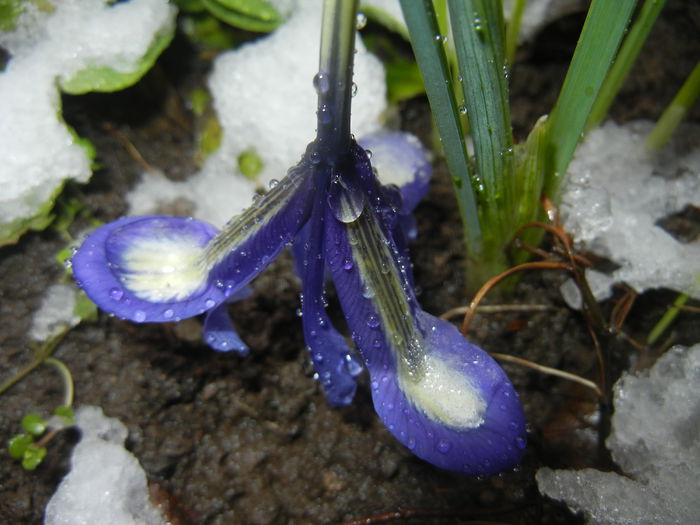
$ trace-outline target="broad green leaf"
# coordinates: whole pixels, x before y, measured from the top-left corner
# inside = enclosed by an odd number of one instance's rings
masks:
[[[23,429],[30,434],[34,436],[38,436],[44,433],[46,429],[46,422],[39,414],[35,413],[27,413],[22,419],[21,424]]]
[[[282,18],[276,10],[261,0],[202,0],[202,4],[215,16],[226,23],[235,27],[249,31],[260,32],[270,32],[277,28],[282,22]]]
[[[35,470],[38,466],[43,460],[46,455],[47,451],[45,447],[39,447],[33,443],[26,448],[22,462],[23,469],[30,471]]]
[[[32,435],[27,434],[19,434],[11,438],[8,443],[8,451],[11,458],[15,459],[19,459],[23,457],[25,452],[30,444],[33,443],[34,439]]]
[[[134,84],[151,68],[160,54],[170,43],[174,35],[174,27],[170,27],[156,34],[150,47],[132,71],[122,72],[107,66],[97,65],[79,71],[69,79],[59,81],[60,88],[66,93],[76,95],[93,91],[108,92],[118,91]]]

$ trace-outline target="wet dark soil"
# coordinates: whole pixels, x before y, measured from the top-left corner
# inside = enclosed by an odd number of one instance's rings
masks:
[[[101,314],[96,322],[84,323],[69,333],[54,354],[68,366],[75,380],[75,405],[96,404],[129,426],[128,448],[138,457],[149,476],[155,499],[168,508],[172,524],[275,524],[376,523],[380,520],[417,523],[581,523],[564,507],[539,496],[533,476],[539,466],[614,468],[599,450],[596,395],[583,387],[512,364],[504,365],[521,396],[529,422],[529,445],[520,468],[488,479],[475,479],[438,470],[414,457],[391,437],[375,416],[364,376],[354,404],[339,410],[329,409],[309,364],[296,311],[299,285],[286,255],[254,281],[255,295],[230,307],[251,352],[247,358],[213,352],[200,340],[200,319],[170,325],[135,325]],[[140,84],[121,93],[64,98],[64,118],[96,145],[100,167],[88,186],[67,188],[88,207],[90,218],[113,220],[125,211],[124,194],[142,174],[143,166],[124,144],[131,143],[147,162],[162,169],[172,178],[181,178],[194,171],[196,124],[183,101],[192,87],[201,84],[208,65],[181,39]],[[565,307],[557,288],[565,276],[554,271],[526,274],[507,304],[544,305],[549,309],[477,315],[469,337],[489,351],[514,355],[599,380],[595,352],[584,317]],[[25,235],[17,245],[0,248],[0,380],[5,381],[32,360],[26,333],[47,286],[63,278],[64,269],[55,262],[55,254],[66,246],[66,239],[52,230]],[[670,2],[611,113],[614,119],[657,118],[700,56],[700,11],[694,2]],[[437,315],[468,302],[463,281],[464,255],[457,209],[445,168],[439,162],[429,196],[416,210],[420,234],[411,248],[423,308]],[[573,15],[546,28],[536,41],[521,49],[511,75],[514,127],[520,138],[553,104],[584,16]],[[64,473],[78,433],[66,430],[50,443],[47,458],[35,472],[26,472],[4,452],[0,453],[0,523],[41,524],[44,506]],[[63,396],[59,377],[43,366],[0,397],[0,442],[20,431],[19,419],[30,410],[48,414]],[[676,294],[661,290],[639,296],[622,328],[628,336],[641,342]],[[628,365],[647,366],[664,347],[638,350],[620,337],[601,338],[602,349],[610,356],[608,375],[613,379]],[[429,119],[426,101],[417,99],[402,106],[403,126],[428,140]],[[697,314],[681,313],[673,327],[673,342],[689,344],[700,340]],[[90,222],[79,217],[69,231],[75,235]],[[622,291],[602,306],[608,315],[622,296]],[[697,106],[689,118],[700,122]],[[331,312],[342,326],[339,311]]]

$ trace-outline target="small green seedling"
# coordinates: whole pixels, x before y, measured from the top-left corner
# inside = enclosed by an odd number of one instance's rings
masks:
[[[74,418],[73,409],[66,405],[60,405],[54,411],[54,416],[47,420],[37,413],[28,413],[22,418],[21,425],[24,432],[16,435],[8,441],[8,450],[10,457],[21,462],[23,469],[30,471],[35,470],[43,460],[47,453],[46,445],[61,430],[74,424]]]

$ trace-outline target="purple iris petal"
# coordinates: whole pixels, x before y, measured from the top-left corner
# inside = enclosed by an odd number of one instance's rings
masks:
[[[219,232],[211,225],[194,219],[163,216],[127,217],[104,225],[88,236],[72,259],[73,274],[91,299],[103,310],[136,322],[161,322],[176,321],[208,311],[232,296],[263,270],[292,239],[307,219],[310,208],[308,194],[312,190],[313,180],[308,175],[310,163],[304,158],[283,180]]]
[[[391,432],[418,456],[442,468],[478,475],[489,475],[511,467],[520,459],[525,442],[524,419],[516,394],[500,367],[484,352],[468,342],[450,325],[423,312],[417,303],[410,285],[406,267],[408,263],[394,243],[374,210],[367,207],[354,223],[341,223],[329,212],[326,217],[326,255],[346,318],[369,371],[375,408]],[[353,270],[345,271],[349,260]]]
[[[89,235],[71,259],[74,275],[77,282],[100,308],[121,318],[137,322],[160,322],[175,321],[204,312],[224,300],[224,292],[216,287],[205,271],[198,268],[195,262],[217,231],[214,227],[202,221],[186,218],[162,216],[128,217],[103,225]]]
[[[348,405],[354,397],[356,389],[356,378],[362,370],[359,360],[352,352],[344,338],[333,326],[326,312],[324,291],[325,273],[325,257],[323,257],[324,231],[324,211],[327,205],[322,199],[315,203],[311,219],[303,231],[302,239],[294,246],[298,269],[302,278],[302,318],[305,340],[315,369],[330,405],[335,407]]]
[[[247,355],[249,350],[248,346],[240,339],[234,327],[228,312],[228,302],[225,302],[207,312],[203,327],[203,332],[204,338],[208,345],[215,350],[222,351],[235,351],[243,356]]]
[[[400,188],[403,201],[402,214],[410,214],[427,193],[432,172],[432,168],[428,159],[426,151],[416,137],[408,133],[381,131],[362,138],[359,142],[362,147],[372,152],[371,158],[372,164],[377,171],[381,183],[385,185],[394,184]]]

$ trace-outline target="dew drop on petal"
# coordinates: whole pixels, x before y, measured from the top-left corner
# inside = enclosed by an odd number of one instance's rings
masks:
[[[372,314],[371,313],[368,317],[367,322],[367,326],[370,328],[375,328],[379,327],[380,323],[379,319],[376,315]]]
[[[349,258],[345,258],[343,262],[343,269],[347,271],[353,270],[354,264],[351,258],[347,257]]]
[[[515,443],[518,448],[522,450],[526,447],[526,442],[524,438],[520,436],[519,436],[515,438]]]
[[[174,312],[172,309],[168,309],[163,312],[163,317],[166,319],[170,319],[174,316]]]
[[[116,287],[110,290],[109,294],[112,299],[116,301],[117,301],[121,300],[124,294],[124,293],[123,289]]]
[[[216,305],[216,301],[214,301],[214,300],[210,298],[206,300],[205,303],[206,308],[212,308]]]
[[[367,22],[367,16],[362,12],[358,12],[356,18],[356,29],[359,30],[363,29],[366,26]]]
[[[445,454],[446,454],[451,450],[452,446],[452,442],[444,439],[440,439],[437,444],[437,449],[440,453]]]
[[[412,437],[410,438],[409,438],[407,442],[407,446],[409,449],[410,450],[414,450],[416,446],[416,442],[414,438]]]
[[[134,321],[140,323],[140,322],[144,322],[146,319],[146,314],[143,310],[138,310],[134,312],[134,318],[133,316]]]

